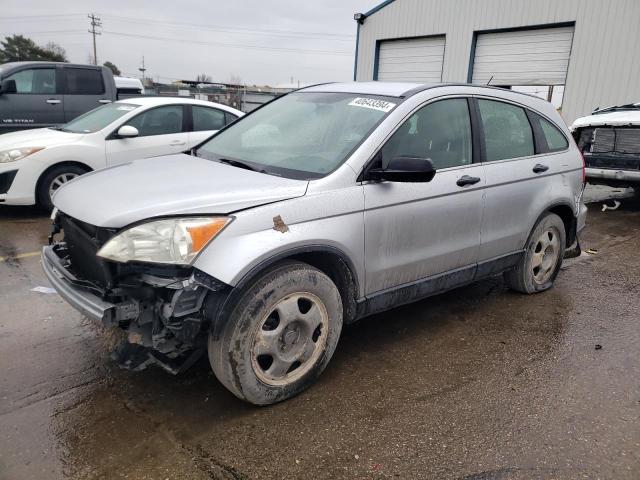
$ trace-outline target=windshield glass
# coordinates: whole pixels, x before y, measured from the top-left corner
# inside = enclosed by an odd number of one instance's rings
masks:
[[[298,92],[287,95],[244,117],[197,149],[197,156],[220,161],[241,162],[261,171],[291,178],[304,179],[320,178],[336,169],[389,112],[396,105],[397,99],[376,96],[339,93]]]
[[[102,129],[114,121],[139,107],[138,105],[123,103],[113,103],[104,105],[84,114],[61,127],[61,130],[73,133],[92,133]]]

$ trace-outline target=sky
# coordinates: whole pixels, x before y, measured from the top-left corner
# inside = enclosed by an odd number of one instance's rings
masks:
[[[230,82],[233,77],[248,85],[308,84],[329,81],[347,81],[352,79],[353,71],[356,25],[352,14],[372,9],[381,0],[268,0],[196,1],[72,0],[2,0],[2,13],[0,17],[0,38],[16,34],[23,34],[42,46],[51,40],[65,48],[70,62],[90,63],[93,53],[89,14],[94,13],[100,17],[102,34],[96,38],[98,63],[111,61],[127,76],[139,77],[143,55],[145,61],[146,75],[163,82],[195,79],[196,75],[204,73],[217,82]]]

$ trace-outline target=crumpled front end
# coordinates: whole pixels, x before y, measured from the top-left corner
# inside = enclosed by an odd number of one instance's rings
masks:
[[[122,367],[140,370],[154,362],[174,374],[184,370],[196,361],[205,350],[209,326],[208,318],[212,318],[211,311],[231,288],[214,278],[192,267],[156,265],[139,262],[120,263],[106,261],[96,255],[101,246],[116,234],[116,230],[96,227],[74,219],[60,212],[55,218],[49,246],[43,248],[42,263],[45,273],[58,293],[75,308],[93,320],[99,321],[107,327],[116,327],[126,332],[128,340],[119,346],[113,354]],[[63,233],[63,239],[55,241]]]

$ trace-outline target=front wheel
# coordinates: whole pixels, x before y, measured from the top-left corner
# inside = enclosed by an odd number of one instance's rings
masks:
[[[210,335],[208,349],[210,363],[217,378],[237,397],[257,405],[267,405],[293,397],[312,384],[325,368],[334,352],[341,332],[343,317],[341,296],[336,286],[327,275],[310,265],[299,262],[286,262],[266,273],[242,293],[238,302],[217,339]]]
[[[47,211],[50,211],[54,208],[51,199],[56,190],[69,181],[87,172],[87,169],[76,165],[62,164],[54,167],[47,171],[41,179],[36,193],[38,204]]]
[[[531,234],[526,247],[525,253],[515,269],[505,273],[504,278],[508,287],[519,292],[529,294],[545,291],[552,287],[562,263],[566,244],[566,234],[563,221],[557,214],[547,213],[538,221]]]

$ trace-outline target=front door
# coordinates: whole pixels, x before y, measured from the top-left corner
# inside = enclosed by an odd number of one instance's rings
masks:
[[[394,156],[410,156],[430,159],[437,171],[432,181],[425,183],[382,182],[365,184],[365,245],[366,295],[405,285],[440,274],[451,273],[453,280],[470,281],[473,277],[478,256],[483,205],[484,174],[482,165],[473,161],[473,147],[468,100],[464,98],[450,98],[429,103],[413,114],[393,135],[382,148],[378,156],[384,168]]]
[[[143,158],[179,153],[188,149],[188,138],[189,134],[186,130],[186,123],[184,119],[184,105],[166,105],[147,110],[127,121],[126,125],[134,126],[140,134],[135,138],[121,138],[117,136],[117,130],[109,138],[106,143],[106,152],[107,166]]]
[[[3,78],[3,82],[10,81],[15,82],[16,93],[0,93],[0,132],[26,128],[34,128],[45,127],[64,123],[64,112],[63,97],[60,92],[59,70],[54,67],[34,67],[22,69]]]

